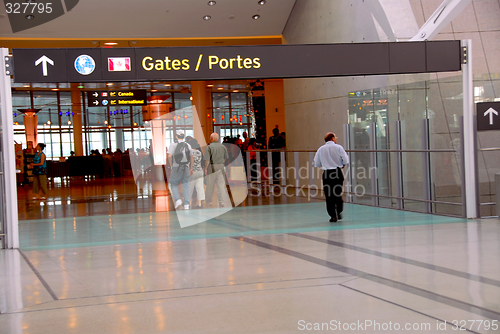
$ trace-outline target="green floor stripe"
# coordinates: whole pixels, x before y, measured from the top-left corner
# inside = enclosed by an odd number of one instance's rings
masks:
[[[184,229],[180,228],[175,212],[166,212],[114,215],[20,221],[21,250],[41,250],[101,246],[168,241],[205,239],[230,237],[339,230],[385,228],[436,224],[465,223],[466,219],[446,217],[351,204],[345,204],[344,219],[339,223],[329,224],[324,202],[312,202],[310,203],[238,207],[214,219]]]

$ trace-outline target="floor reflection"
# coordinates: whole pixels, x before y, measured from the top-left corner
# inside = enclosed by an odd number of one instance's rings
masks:
[[[49,195],[46,201],[32,200],[32,188],[27,186],[18,187],[18,208],[19,220],[49,219],[103,215],[111,215],[156,212],[165,212],[173,210],[173,203],[172,198],[165,186],[159,187],[149,174],[143,174],[135,180],[133,176],[128,176],[117,178],[94,178],[96,179],[72,178],[64,179],[56,178],[48,182]],[[287,189],[276,187],[273,192],[266,186],[262,187],[252,186],[245,201],[238,206],[246,206],[300,203],[322,200],[303,196],[296,196],[291,188]]]

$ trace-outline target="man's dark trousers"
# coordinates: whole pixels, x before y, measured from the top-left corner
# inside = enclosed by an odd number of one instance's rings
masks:
[[[336,169],[325,170],[322,177],[323,185],[323,189],[325,194],[326,200],[327,211],[331,218],[338,219],[338,215],[343,211],[343,202],[342,197],[344,177],[341,167]]]

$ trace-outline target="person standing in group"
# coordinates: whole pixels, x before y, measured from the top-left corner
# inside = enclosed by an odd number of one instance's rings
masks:
[[[121,177],[123,173],[123,154],[120,148],[116,148],[118,149],[113,153],[112,158],[112,163],[114,175],[116,177]]]
[[[248,148],[250,138],[248,136],[247,132],[243,132],[242,134],[243,138],[242,143],[242,148],[241,146],[242,151],[246,151]]]
[[[246,159],[246,151],[248,150],[249,140],[247,133],[248,132],[243,132],[242,134],[243,138],[241,146],[241,151],[243,159],[243,163],[246,169],[247,164]]]
[[[343,204],[342,195],[344,178],[342,169],[349,163],[349,158],[343,147],[337,143],[337,137],[333,132],[328,132],[325,136],[325,144],[318,149],[314,158],[314,167],[320,167],[324,170],[322,178],[324,191],[326,200],[327,211],[331,218],[329,222],[336,222],[342,218]]]
[[[43,151],[46,145],[40,142],[36,147],[36,153],[32,164],[33,170],[33,199],[38,199],[45,200],[47,196],[48,192],[47,188],[46,165],[46,157]],[[40,197],[40,189],[43,194]]]
[[[249,151],[250,161],[250,167],[249,165],[251,178],[250,179],[252,182],[257,181],[257,165],[256,152],[252,152],[257,149],[256,140],[254,137],[249,140],[249,144],[247,148],[247,151]]]
[[[280,170],[281,152],[272,152],[272,178],[274,184],[279,184],[281,175]],[[285,147],[285,143],[284,139],[280,136],[280,132],[277,127],[273,129],[273,136],[269,138],[268,149],[282,149]]]
[[[175,137],[177,141],[171,144],[168,150],[168,160],[171,170],[169,181],[174,201],[174,204],[176,209],[184,205],[185,210],[189,210],[190,198],[190,191],[189,180],[190,176],[193,172],[192,165],[193,167],[193,158],[191,146],[184,141],[184,130],[176,130]],[[182,200],[178,187],[180,183],[182,186]]]
[[[217,188],[217,195],[220,207],[224,207],[224,196],[227,192],[225,184],[225,172],[224,167],[226,162],[229,158],[228,152],[225,146],[218,142],[220,136],[216,133],[212,133],[210,136],[211,143],[207,146],[204,156],[205,164],[205,171],[208,178],[206,193],[206,203],[211,204],[215,184]],[[212,174],[216,174],[215,176],[211,176]]]
[[[201,149],[197,140],[193,138],[188,142],[186,137],[186,140],[192,148],[193,166],[193,173],[190,177],[189,184],[190,182],[190,191],[191,197],[193,193],[193,189],[196,189],[197,204],[196,206],[192,205],[196,208],[202,208],[202,203],[205,199],[204,180],[204,170],[203,155]]]

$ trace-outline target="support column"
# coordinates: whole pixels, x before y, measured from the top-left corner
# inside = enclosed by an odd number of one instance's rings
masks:
[[[6,249],[19,248],[18,206],[17,199],[16,170],[15,162],[14,139],[12,108],[12,97],[10,77],[6,72],[5,61],[9,54],[7,48],[0,48],[0,123],[2,127],[0,146],[1,151],[0,158],[0,163],[2,165],[0,178],[3,178],[4,184],[3,192],[1,195],[4,202],[5,216]]]
[[[17,109],[25,114],[23,118],[25,128],[26,140],[27,143],[30,142],[32,143],[32,148],[35,148],[37,146],[38,142],[37,136],[38,132],[37,128],[38,124],[38,118],[36,114],[42,109]]]
[[[212,132],[212,124],[206,121],[212,118],[207,118],[207,114],[210,106],[210,102],[207,98],[206,81],[191,81],[191,93],[193,98],[192,102],[194,107],[193,112],[193,124],[194,136],[198,141],[201,147],[206,146],[209,141],[209,137]]]
[[[71,83],[71,94],[72,108],[72,112],[74,112],[73,121],[73,137],[75,156],[83,156],[83,151],[82,128],[82,103],[81,94],[77,83]]]
[[[370,169],[371,191],[372,195],[372,206],[379,206],[380,201],[379,200],[380,198],[375,195],[379,195],[378,182],[378,171],[377,152],[370,152]],[[370,150],[374,151],[377,150],[377,135],[376,130],[377,132],[376,123],[372,121],[369,125],[370,135]]]
[[[125,150],[123,128],[123,119],[119,117],[118,117],[114,119],[115,132],[116,148],[119,148],[123,153]]]
[[[478,193],[478,182],[476,166],[477,153],[474,111],[474,107],[472,57],[472,40],[462,40],[462,47],[465,48],[466,57],[464,63],[462,64],[463,86],[464,140],[465,179],[467,218],[479,218]]]
[[[422,169],[423,191],[423,199],[431,201],[432,197],[431,168],[431,156],[430,152],[422,152]],[[422,120],[422,150],[431,150],[430,141],[430,123],[428,118]],[[433,207],[430,202],[424,202],[424,209],[426,213],[431,213]]]

